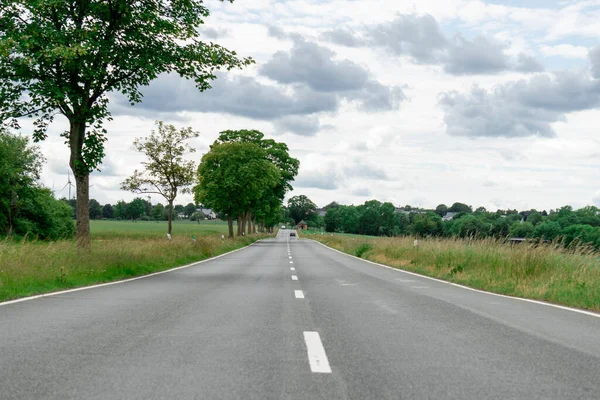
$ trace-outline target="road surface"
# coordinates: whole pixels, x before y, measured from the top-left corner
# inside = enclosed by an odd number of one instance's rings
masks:
[[[280,231],[279,236],[208,262],[143,279],[0,306],[0,399],[441,399],[600,399],[600,318],[576,312],[481,293],[370,264],[329,249],[313,241],[291,238],[288,231]]]

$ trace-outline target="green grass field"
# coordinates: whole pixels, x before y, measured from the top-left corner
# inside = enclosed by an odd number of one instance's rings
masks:
[[[301,236],[319,241],[329,246],[352,255],[393,267],[497,293],[552,302],[569,306],[600,311],[600,254],[589,247],[581,246],[565,250],[560,244],[543,245],[529,244],[511,245],[490,239],[480,240],[434,238],[420,239],[418,247],[414,247],[414,238],[410,237],[387,238],[343,235],[326,233],[325,235],[303,232]]]
[[[222,221],[203,221],[199,224],[195,222],[179,221],[174,222],[172,240],[167,240],[167,222],[96,221],[91,221],[92,238],[91,251],[83,253],[77,250],[74,239],[53,242],[0,240],[0,301],[7,300],[66,289],[114,281],[147,274],[202,260],[246,246],[269,235],[253,235],[232,239],[221,239],[222,235],[227,236],[227,224]]]
[[[92,239],[103,239],[119,237],[124,238],[166,237],[168,225],[167,221],[142,221],[134,222],[130,221],[102,220],[92,220],[90,224]],[[227,221],[218,220],[204,220],[199,223],[185,220],[181,221],[173,221],[172,237],[219,235],[228,233]]]

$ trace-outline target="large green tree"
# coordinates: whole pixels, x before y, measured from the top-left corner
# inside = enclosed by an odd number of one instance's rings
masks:
[[[215,143],[254,143],[264,150],[264,156],[266,160],[270,162],[278,168],[280,175],[280,182],[271,190],[265,194],[274,198],[260,202],[254,210],[247,210],[240,220],[242,228],[247,220],[250,233],[250,226],[252,219],[250,214],[261,217],[263,225],[267,220],[271,221],[270,227],[278,222],[276,216],[279,211],[280,205],[284,198],[287,192],[293,189],[291,183],[298,174],[299,165],[299,161],[289,155],[289,148],[284,142],[277,142],[272,139],[265,139],[263,133],[257,130],[227,130],[221,132]]]
[[[43,160],[36,147],[29,145],[27,138],[5,132],[0,130],[0,232],[6,233],[8,236],[15,235],[23,236],[32,235],[42,239],[56,239],[70,237],[74,234],[74,224],[72,218],[72,209],[67,203],[54,199],[51,191],[40,186],[37,181],[42,166]]]
[[[310,214],[316,212],[317,208],[314,202],[304,195],[298,195],[291,197],[288,201],[288,208],[290,215],[294,220],[296,224],[302,220],[308,218]]]
[[[162,73],[176,73],[185,78],[193,80],[200,91],[210,88],[210,81],[216,78],[215,71],[223,67],[230,69],[250,64],[253,60],[238,58],[235,53],[216,44],[201,41],[198,28],[210,14],[203,0],[166,1],[162,0],[107,0],[66,1],[44,0],[3,0],[0,12],[0,121],[18,127],[18,118],[26,116],[35,117],[35,141],[46,139],[47,128],[58,112],[66,117],[69,123],[69,130],[63,133],[70,150],[69,164],[75,176],[77,199],[77,241],[80,248],[88,248],[90,244],[89,215],[89,174],[98,167],[103,157],[106,132],[101,123],[110,117],[108,93],[119,92],[128,97],[131,105],[143,99],[138,87],[148,84]]]
[[[41,170],[43,159],[37,147],[30,146],[27,138],[9,133],[0,129],[0,230],[5,231],[9,236],[13,232],[16,219],[26,191],[35,185]]]
[[[233,216],[241,215],[254,208],[262,201],[271,199],[268,192],[272,192],[281,181],[281,177],[279,169],[265,157],[265,150],[255,143],[243,142],[231,142],[229,143],[216,143],[212,145],[210,151],[204,155],[198,168],[198,184],[194,189],[196,203],[201,203],[217,211],[226,213],[228,217],[229,237],[233,237]]]
[[[141,163],[144,167],[143,171],[135,170],[132,176],[128,178],[121,184],[121,188],[137,194],[159,194],[167,200],[168,218],[168,234],[172,234],[172,217],[174,208],[173,203],[179,192],[184,193],[191,192],[190,186],[194,183],[196,169],[194,161],[185,160],[183,156],[196,151],[186,141],[199,136],[198,132],[193,131],[190,127],[178,130],[172,125],[166,125],[158,120],[156,132],[153,130],[147,138],[138,138],[134,141],[134,145],[137,150],[145,155],[147,160]]]

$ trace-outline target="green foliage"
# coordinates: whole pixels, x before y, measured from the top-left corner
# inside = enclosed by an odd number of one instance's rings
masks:
[[[531,223],[527,222],[522,223],[518,222],[514,222],[510,227],[510,232],[509,230],[511,236],[517,238],[527,238],[532,237],[535,231],[535,227]]]
[[[298,195],[290,198],[287,205],[290,215],[294,220],[296,224],[303,220],[308,219],[311,214],[316,212],[318,207],[305,195]]]
[[[97,200],[93,199],[91,199],[89,203],[89,213],[90,219],[94,219],[101,218],[102,216],[102,211],[103,211],[102,207]]]
[[[461,212],[469,214],[473,212],[472,207],[463,203],[456,202],[447,210],[450,212]]]
[[[102,209],[102,217],[106,219],[113,219],[114,217],[114,210],[111,204],[105,204],[103,208]]]
[[[184,193],[191,192],[190,186],[195,182],[195,162],[183,159],[186,153],[194,153],[195,149],[186,142],[199,136],[198,132],[193,131],[191,127],[178,130],[172,125],[166,125],[161,121],[156,121],[157,131],[153,130],[148,137],[135,139],[134,145],[137,150],[146,156],[146,161],[142,162],[144,171],[135,170],[132,176],[128,178],[121,184],[121,188],[137,194],[158,194],[165,198],[170,206],[173,207],[173,203],[179,192]],[[168,220],[172,222],[172,211],[168,215]],[[167,232],[171,235],[171,224]]]
[[[260,147],[264,152],[264,158],[278,169],[280,178],[279,182],[271,189],[267,192],[262,194],[262,201],[256,202],[252,209],[245,210],[245,215],[251,213],[254,220],[262,221],[262,224],[266,227],[272,227],[277,224],[282,201],[288,191],[292,189],[291,183],[297,174],[300,165],[298,160],[290,156],[288,146],[282,142],[277,142],[271,139],[265,139],[263,133],[257,130],[227,130],[221,132],[214,144],[237,143],[251,143]],[[317,226],[320,222],[316,220],[311,222]]]
[[[194,203],[188,203],[184,208],[183,212],[187,217],[191,217],[194,214],[197,207],[196,206]]]
[[[28,236],[52,240],[71,237],[74,232],[74,226],[71,207],[62,201],[55,200],[50,190],[40,187],[37,182],[44,159],[38,152],[37,148],[29,145],[27,138],[0,131],[0,231],[7,235]]]
[[[436,207],[435,212],[442,217],[448,212],[448,208],[445,204],[441,204]]]
[[[281,181],[280,170],[266,158],[266,151],[257,144],[249,142],[237,142],[217,143],[213,144],[210,151],[204,155],[198,168],[198,185],[194,188],[195,200],[220,212],[224,212],[229,216],[241,215],[250,210],[257,209],[265,200],[269,201],[274,198],[273,191]]]
[[[143,100],[139,87],[146,85],[163,73],[176,73],[185,78],[194,80],[200,92],[209,88],[217,70],[244,67],[254,62],[250,59],[241,59],[233,52],[216,44],[202,42],[198,28],[210,14],[202,0],[168,1],[149,0],[139,4],[126,0],[102,1],[77,1],[3,0],[0,15],[0,123],[19,127],[19,118],[26,116],[35,117],[34,140],[39,141],[46,139],[48,127],[58,112],[69,120],[69,130],[61,134],[71,149],[70,165],[75,175],[77,186],[88,185],[90,172],[99,166],[104,156],[106,133],[102,123],[110,118],[108,93],[120,93],[126,96],[132,105]],[[87,191],[78,191],[78,243],[84,247],[90,246]]]
[[[373,249],[373,245],[369,243],[362,243],[356,248],[355,252],[355,256],[360,257],[361,257],[367,252],[372,250]]]
[[[125,216],[129,219],[136,220],[140,218],[145,214],[146,208],[146,203],[144,199],[136,198],[127,204]]]

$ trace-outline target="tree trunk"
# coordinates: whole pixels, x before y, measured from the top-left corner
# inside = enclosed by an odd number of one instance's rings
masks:
[[[173,204],[173,200],[169,200],[168,222],[168,234],[171,235],[172,231],[172,222]]]
[[[237,235],[238,237],[242,235],[242,219],[240,215],[238,213],[237,218]]]
[[[246,213],[243,213],[241,217],[242,222],[241,223],[241,229],[242,235],[245,235],[246,225]]]
[[[70,151],[70,157],[69,164],[74,176],[76,183],[76,235],[77,247],[81,250],[91,250],[91,244],[89,214],[89,171],[82,154],[83,147],[86,130],[85,119],[83,122],[80,114],[70,119],[69,143]]]
[[[251,213],[252,212],[248,211],[246,213],[247,228],[247,235],[251,235],[252,233],[252,224]]]
[[[229,238],[233,238],[234,237],[233,228],[233,219],[232,215],[228,215],[228,224]]]
[[[77,174],[73,168],[76,184],[77,205],[76,210],[76,239],[78,248],[84,250],[89,250],[91,246],[90,224],[88,207],[89,203],[89,174]]]

